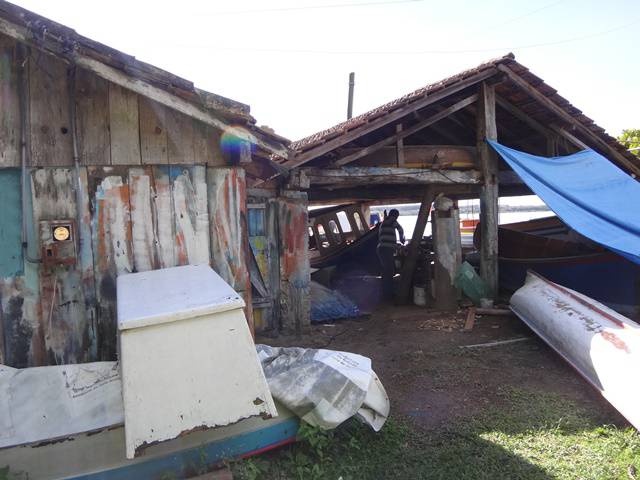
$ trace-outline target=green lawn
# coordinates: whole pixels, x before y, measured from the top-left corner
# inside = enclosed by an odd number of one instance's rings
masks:
[[[293,446],[260,457],[232,463],[235,478],[246,479],[421,479],[593,479],[636,479],[636,469],[640,479],[640,435],[631,428],[623,429],[603,424],[597,412],[592,412],[557,394],[544,394],[523,390],[509,390],[501,406],[487,409],[481,416],[436,430],[423,431],[401,418],[392,416],[381,432],[375,433],[353,419],[333,432],[325,433],[305,426],[301,431],[301,441]]]

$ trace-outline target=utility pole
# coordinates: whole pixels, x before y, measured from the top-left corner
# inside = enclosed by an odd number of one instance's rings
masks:
[[[355,78],[355,74],[356,73],[352,72],[349,75],[349,81],[348,98],[347,119],[351,119],[353,115],[352,116],[353,110],[353,100],[354,92]]]

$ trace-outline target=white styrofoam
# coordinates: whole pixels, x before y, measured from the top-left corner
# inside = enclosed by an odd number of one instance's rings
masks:
[[[117,281],[117,309],[119,330],[143,327],[154,324],[170,322],[237,308],[245,307],[243,299],[215,272],[207,265],[187,265],[176,267],[118,276]]]
[[[129,275],[118,279],[118,313],[123,312],[124,318],[119,318],[121,360],[127,458],[133,458],[138,448],[174,438],[193,430],[228,425],[252,416],[276,416],[277,412],[256,353],[254,344],[237,294],[208,266],[178,267]],[[137,283],[136,277],[145,280]],[[161,305],[151,305],[153,300]]]

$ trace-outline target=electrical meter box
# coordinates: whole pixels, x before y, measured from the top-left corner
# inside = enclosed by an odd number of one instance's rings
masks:
[[[66,220],[48,220],[40,221],[41,258],[45,267],[49,267],[63,265],[75,265],[77,260],[76,237],[76,226],[73,220],[68,219]]]

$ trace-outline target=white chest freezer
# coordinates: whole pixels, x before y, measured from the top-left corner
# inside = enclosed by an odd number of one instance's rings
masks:
[[[177,267],[119,276],[117,282],[117,302],[127,457],[131,458],[146,445],[175,438],[191,431],[231,424],[247,417],[277,415],[243,311],[244,300],[207,265]]]

